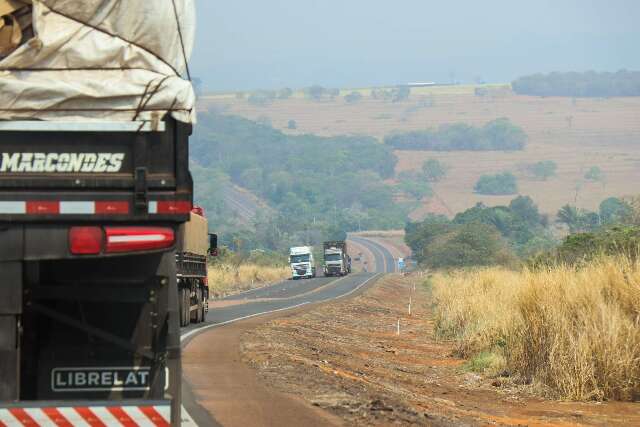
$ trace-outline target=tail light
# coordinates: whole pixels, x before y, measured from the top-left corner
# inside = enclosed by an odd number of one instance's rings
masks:
[[[100,227],[72,227],[69,232],[69,242],[70,252],[75,255],[96,255],[100,253],[103,247],[104,233]]]
[[[109,254],[166,249],[172,247],[175,242],[175,234],[173,229],[164,227],[104,227],[72,227],[69,231],[69,247],[72,255],[97,255],[103,252]]]
[[[150,227],[108,227],[105,229],[106,235],[106,253],[117,253],[150,250],[157,250],[172,247],[175,241],[175,234],[172,228]]]

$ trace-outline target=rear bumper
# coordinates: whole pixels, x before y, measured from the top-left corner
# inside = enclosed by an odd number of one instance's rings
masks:
[[[12,404],[0,404],[0,425],[13,426],[46,426],[54,424],[60,426],[84,426],[89,425],[120,426],[124,425],[131,426],[179,426],[180,414],[172,413],[170,401],[165,400],[159,401],[135,401],[101,402],[88,401],[82,402],[28,402]]]

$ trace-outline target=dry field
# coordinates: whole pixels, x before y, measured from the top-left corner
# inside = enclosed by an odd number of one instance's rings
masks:
[[[433,301],[427,289],[418,284],[424,279],[417,275],[409,276],[387,275],[360,296],[336,303],[324,305],[303,314],[291,314],[246,332],[242,338],[243,359],[256,369],[263,384],[315,405],[342,419],[345,426],[488,426],[569,426],[640,425],[640,403],[622,402],[576,402],[548,400],[531,394],[531,386],[514,383],[508,378],[477,374],[470,371],[467,361],[455,354],[456,342],[438,338],[434,331]],[[412,297],[412,312],[408,314],[408,301]],[[400,335],[396,330],[400,319]]]
[[[381,138],[394,131],[418,130],[456,122],[480,125],[500,117],[507,117],[525,130],[529,137],[527,150],[520,152],[397,152],[399,159],[398,172],[418,168],[429,157],[441,159],[450,166],[449,176],[434,188],[438,196],[413,214],[417,218],[430,211],[451,214],[472,206],[480,201],[493,205],[507,202],[511,197],[480,196],[473,193],[473,186],[480,175],[510,170],[518,176],[520,193],[533,197],[545,213],[554,213],[565,203],[575,203],[581,207],[593,209],[605,198],[612,195],[621,196],[637,193],[637,183],[640,178],[640,98],[580,99],[517,96],[504,88],[491,88],[492,96],[476,97],[472,86],[415,89],[409,100],[397,103],[384,102],[367,96],[359,103],[347,104],[341,96],[332,101],[315,102],[296,96],[286,100],[277,100],[267,107],[259,107],[232,96],[218,96],[204,97],[201,102],[201,109],[212,108],[252,119],[268,118],[275,127],[291,132],[325,135],[350,134],[366,134]],[[523,171],[522,165],[541,160],[554,160],[558,165],[558,175],[546,181],[535,181]],[[590,166],[599,166],[606,175],[606,183],[584,183],[583,175]],[[290,119],[297,122],[297,131],[285,130]],[[362,90],[365,96],[370,91]]]

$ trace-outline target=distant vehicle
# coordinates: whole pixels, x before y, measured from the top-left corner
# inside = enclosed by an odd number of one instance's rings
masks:
[[[351,271],[351,259],[347,252],[347,245],[346,241],[330,241],[328,242],[324,242],[323,246],[324,250],[323,254],[324,256],[324,272],[325,276],[343,276],[349,274]]]
[[[313,253],[313,248],[309,246],[304,246],[300,247],[294,247],[290,248],[290,264],[292,272],[292,279],[295,280],[301,278],[312,278],[316,277],[316,268]]]

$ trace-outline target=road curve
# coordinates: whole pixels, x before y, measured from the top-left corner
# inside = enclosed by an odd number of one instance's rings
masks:
[[[375,258],[376,270],[377,273],[392,273],[396,272],[396,260],[391,252],[386,247],[375,241],[365,238],[367,237],[353,236],[349,236],[347,239],[365,247],[372,252]]]
[[[328,415],[293,397],[269,389],[259,382],[254,371],[239,360],[239,349],[240,337],[244,331],[252,329],[273,318],[307,309],[318,304],[360,293],[381,275],[372,273],[359,273],[335,279],[322,277],[306,280],[287,281],[227,298],[209,312],[205,323],[182,330],[183,362],[183,406],[198,426],[271,425],[332,425],[338,421],[329,419]],[[384,258],[384,249],[376,248],[376,253]]]

